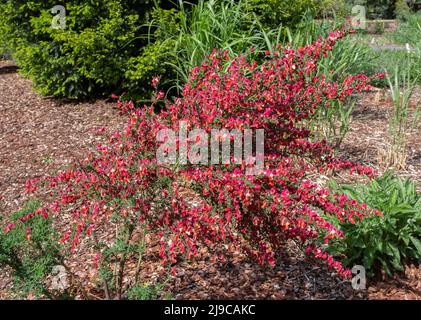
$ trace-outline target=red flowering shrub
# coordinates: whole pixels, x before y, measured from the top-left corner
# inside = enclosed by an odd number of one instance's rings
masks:
[[[51,196],[51,204],[31,214],[58,215],[71,208],[72,224],[61,239],[63,243],[69,243],[72,252],[78,244],[81,235],[93,235],[100,225],[118,221],[127,226],[126,240],[130,240],[133,230],[140,224],[146,224],[149,230],[161,237],[161,258],[175,264],[177,255],[185,254],[189,257],[196,254],[201,246],[210,246],[215,250],[225,244],[247,252],[261,264],[275,265],[285,239],[293,239],[309,254],[324,261],[341,275],[347,277],[351,273],[323,250],[332,238],[343,236],[325,217],[330,215],[353,222],[374,213],[365,206],[340,194],[335,194],[315,182],[318,174],[331,170],[347,170],[372,176],[372,169],[335,158],[329,145],[322,141],[315,141],[306,125],[319,106],[326,105],[368,88],[371,79],[363,75],[350,76],[341,83],[334,83],[316,75],[318,62],[344,34],[337,30],[325,39],[320,38],[316,43],[295,50],[284,48],[267,56],[261,67],[241,56],[225,64],[229,58],[223,53],[213,52],[205,63],[193,70],[180,98],[173,103],[167,102],[166,109],[157,114],[152,106],[146,106],[142,109],[134,109],[132,104],[119,105],[128,112],[128,123],[126,129],[111,136],[108,145],[101,145],[81,163],[75,165],[56,176],[45,179],[42,184]],[[189,129],[200,128],[209,131],[214,128],[239,129],[265,129],[265,169],[257,175],[245,175],[245,164],[215,165],[208,166],[187,164],[159,165],[156,158],[158,130],[170,128],[177,132],[181,121],[185,121]],[[28,191],[34,191],[39,183],[30,180],[27,184]],[[214,253],[219,257],[222,250]]]

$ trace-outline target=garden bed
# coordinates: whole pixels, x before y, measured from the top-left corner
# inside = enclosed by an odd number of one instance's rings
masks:
[[[84,154],[88,146],[104,140],[98,133],[103,127],[108,132],[123,128],[126,118],[113,108],[113,102],[101,100],[84,102],[60,101],[41,97],[32,91],[30,82],[22,78],[14,65],[8,62],[0,62],[0,92],[2,99],[0,103],[0,177],[1,213],[4,218],[20,207],[26,199],[23,194],[26,179],[39,177],[47,173],[53,174]],[[363,299],[421,299],[421,269],[415,266],[407,267],[405,274],[390,279],[368,284],[368,290],[360,292],[352,290],[349,282],[344,282],[324,266],[316,267],[290,242],[285,247],[282,264],[273,271],[263,270],[240,253],[233,252],[226,263],[211,263],[205,250],[190,263],[180,261],[176,274],[165,286],[162,295],[169,294],[176,299]],[[384,169],[378,161],[379,151],[386,145],[387,129],[387,110],[391,103],[385,90],[374,90],[361,96],[354,112],[350,132],[344,142],[340,152],[343,157]],[[420,187],[421,167],[420,155],[421,141],[418,127],[410,133],[407,170],[397,173],[402,176],[410,176]],[[153,282],[163,277],[165,273],[158,255],[159,249],[154,239],[149,239],[151,245],[144,258],[145,263],[140,276],[146,282]],[[93,266],[83,263],[84,259],[93,254],[83,241],[70,262],[75,268],[79,279],[83,283],[96,276]],[[11,282],[7,272],[0,275],[0,298],[12,297],[9,291]],[[105,298],[95,293],[94,289],[87,287],[89,298]],[[130,273],[136,268],[136,260],[129,264]],[[111,230],[103,230],[101,237],[106,239]],[[421,92],[419,87],[414,97],[419,100]],[[82,297],[82,293],[78,292],[78,297]]]

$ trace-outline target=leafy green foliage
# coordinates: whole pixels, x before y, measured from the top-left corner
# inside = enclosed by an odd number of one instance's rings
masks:
[[[405,21],[406,20],[410,17],[411,13],[411,10],[405,0],[396,0],[395,7],[395,14],[397,19]]]
[[[215,48],[228,50],[232,56],[252,47],[266,49],[268,42],[283,42],[279,35],[280,25],[302,30],[309,25],[301,22],[303,18],[316,15],[327,16],[342,12],[342,4],[328,0],[318,1],[314,0],[284,1],[241,0],[237,1],[225,0],[193,1],[193,5],[183,1],[175,3],[160,1],[155,5],[153,0],[138,0],[127,3],[121,0],[80,2],[75,0],[66,3],[66,30],[53,29],[51,25],[53,15],[50,11],[56,2],[34,0],[27,2],[21,1],[1,0],[0,5],[0,30],[6,44],[11,48],[23,74],[31,78],[40,93],[57,97],[82,98],[105,94],[126,92],[126,98],[137,100],[148,98],[151,92],[150,81],[153,76],[162,75],[161,89],[168,90],[175,85],[181,87],[192,67],[200,64],[205,56]]]
[[[322,17],[345,17],[347,14],[347,8],[345,0],[322,0],[317,3],[317,16]]]
[[[300,22],[306,13],[316,14],[319,8],[317,0],[246,0],[247,9],[256,14],[264,25],[271,28],[277,28],[281,24],[292,28]]]
[[[128,2],[120,0],[104,1],[69,1],[65,2],[66,14],[66,26],[64,30],[52,28],[53,15],[50,9],[56,5],[56,1],[16,1],[2,0],[0,4],[0,28],[8,37],[7,41],[13,50],[14,56],[21,68],[22,73],[31,78],[36,88],[43,94],[59,97],[81,98],[110,93],[117,88],[126,87],[140,94],[148,90],[151,74],[161,72],[159,56],[153,48],[143,49],[148,43],[147,35],[148,31],[147,21],[154,4],[153,0],[137,0]]]
[[[386,164],[398,169],[405,168],[407,153],[407,133],[411,127],[409,118],[412,114],[413,118],[411,126],[415,126],[417,122],[419,114],[419,106],[417,105],[411,110],[410,102],[416,86],[416,79],[411,78],[411,74],[409,70],[405,73],[401,72],[395,68],[394,77],[388,76],[387,79],[389,83],[390,90],[393,103],[392,109],[389,115],[389,137],[390,141],[386,158]]]
[[[373,64],[377,66],[380,70],[385,72],[393,77],[396,69],[402,75],[408,75],[409,73],[411,79],[415,79],[419,83],[421,83],[421,47],[416,47],[409,53],[405,50],[384,50],[372,51]],[[375,86],[384,87],[388,86],[387,79],[381,79],[374,82]]]
[[[155,300],[159,298],[161,293],[164,287],[160,284],[156,285],[143,284],[139,284],[129,289],[128,294],[128,298],[131,300]]]
[[[273,28],[262,20],[262,13],[253,9],[253,3],[247,0],[242,0],[235,2],[229,0],[209,1],[199,0],[197,5],[190,6],[187,2],[180,1],[180,10],[154,10],[152,24],[156,30],[153,36],[156,40],[151,49],[156,51],[166,60],[165,69],[170,74],[175,74],[175,81],[167,80],[170,86],[174,85],[180,88],[186,81],[190,70],[201,63],[206,56],[214,49],[226,50],[230,57],[245,53],[249,54],[248,49],[253,46],[254,50],[253,58],[259,63],[259,54],[268,50],[272,53],[278,44],[287,45],[294,47],[303,46],[316,40],[318,36],[327,36],[331,30],[339,28],[345,20],[338,18],[332,22],[324,21],[314,21],[312,15],[308,14],[299,16],[293,28],[289,28],[278,21]],[[334,81],[343,80],[347,75],[369,70],[370,61],[368,47],[347,39],[341,43],[321,62],[321,71]],[[270,5],[266,1],[261,3],[257,8],[265,8]],[[375,73],[372,67],[370,74]],[[166,81],[165,76],[162,83]]]
[[[140,49],[139,55],[131,57],[127,62],[127,67],[125,71],[125,81],[122,87],[127,89],[129,93],[128,97],[136,101],[147,96],[150,91],[149,83],[145,88],[145,80],[150,82],[153,77],[158,75],[164,80],[160,82],[160,88],[169,90],[173,83],[173,79],[178,75],[168,63],[174,60],[173,53],[176,43],[175,36],[180,35],[180,11],[176,9],[163,9],[157,6],[150,14],[150,21],[147,34],[148,42],[145,46]]]
[[[235,56],[246,51],[251,47],[260,48],[265,46],[265,41],[260,28],[253,16],[246,10],[245,1],[234,2],[227,0],[216,1],[212,0],[207,1],[199,0],[196,6],[180,0],[180,9],[170,11],[154,13],[152,23],[156,29],[155,36],[157,41],[154,47],[161,55],[165,56],[165,64],[167,69],[174,74],[174,79],[168,79],[169,85],[181,88],[187,80],[192,68],[201,64],[206,57],[215,49],[227,50],[230,56]]]
[[[382,177],[373,180],[367,185],[349,185],[339,186],[334,183],[331,184],[336,190],[362,203],[366,203],[369,207],[378,209],[384,215],[368,217],[354,224],[348,222],[344,223],[336,222],[344,233],[344,240],[329,246],[333,253],[346,255],[346,262],[349,266],[362,263],[369,273],[373,273],[382,269],[390,276],[395,271],[403,271],[403,266],[405,262],[421,260],[421,195],[417,193],[415,184],[409,180],[404,180],[389,173],[385,173]]]
[[[19,296],[24,297],[31,293],[38,297],[42,295],[52,297],[51,293],[48,289],[47,277],[51,274],[53,266],[61,264],[61,259],[59,253],[59,245],[51,224],[51,220],[40,215],[24,222],[17,222],[18,219],[25,216],[29,213],[34,212],[41,204],[37,201],[31,201],[25,204],[23,209],[13,214],[12,218],[15,222],[18,225],[9,232],[0,231],[0,268],[10,268],[13,276],[13,287],[15,291]],[[31,231],[28,235],[28,227]]]
[[[352,7],[354,5],[362,5],[366,7],[367,11],[367,18],[372,19],[394,19],[397,15],[396,9],[399,5],[400,0],[347,0],[348,4]],[[406,6],[405,0],[402,0]]]
[[[365,4],[368,8],[368,17],[377,19],[381,18],[385,19],[389,19],[394,18],[395,2],[397,0],[365,0]]]
[[[404,44],[408,43],[412,46],[421,46],[421,12],[415,14],[411,14],[405,21],[400,23],[396,31],[389,36],[391,40],[397,43]]]
[[[421,14],[411,14],[406,22],[401,22],[395,32],[384,34],[381,38],[377,38],[377,41],[381,41],[380,45],[390,45],[392,48],[373,48],[367,47],[374,37],[362,34],[357,35],[357,42],[366,43],[367,53],[367,57],[362,60],[361,67],[364,73],[371,74],[373,70],[382,71],[392,77],[397,69],[400,75],[408,76],[419,84],[421,83]],[[386,77],[382,79],[377,79],[372,83],[379,87],[388,87],[389,85]],[[409,53],[405,47],[408,43],[410,50]]]

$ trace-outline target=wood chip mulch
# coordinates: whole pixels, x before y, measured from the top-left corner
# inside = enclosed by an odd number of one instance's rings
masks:
[[[387,170],[392,170],[401,177],[410,178],[416,183],[418,192],[421,192],[421,121],[418,120],[415,124],[407,133],[407,152],[406,165],[404,169],[395,170],[389,167],[384,161],[383,155],[387,153],[388,145],[388,122],[392,101],[388,89],[374,89],[359,97],[351,118],[350,130],[346,136],[339,150],[338,155],[344,158],[375,167],[381,173]],[[415,90],[411,101],[410,108],[420,107],[421,103],[421,88],[419,85]],[[408,120],[413,123],[414,119],[411,115]]]
[[[125,117],[112,107],[114,103],[102,100],[87,102],[61,101],[42,97],[34,92],[29,81],[21,77],[12,62],[0,62],[0,195],[2,199],[0,206],[0,214],[5,217],[22,206],[27,198],[24,193],[24,184],[27,179],[54,173],[65,167],[75,159],[80,159],[93,144],[103,141],[103,137],[95,132],[104,127],[108,133],[121,128],[125,125]],[[226,263],[212,263],[206,252],[192,261],[182,261],[177,268],[177,275],[169,280],[164,289],[177,299],[421,299],[421,272],[419,266],[408,266],[404,274],[397,276],[392,279],[368,283],[366,291],[354,291],[349,282],[343,281],[324,267],[313,264],[298,250],[293,243],[287,243],[282,261],[275,270],[265,270],[248,260],[244,255],[234,252]],[[376,165],[377,150],[384,142],[387,130],[386,103],[379,107],[379,103],[373,103],[376,92],[365,94],[354,113],[354,121],[351,126],[352,130],[344,142],[340,153],[348,158]],[[420,135],[415,132],[410,136],[408,169],[398,174],[409,176],[419,182],[421,170],[420,159],[421,146]],[[162,278],[162,270],[156,248],[152,247],[145,255],[141,276],[143,281],[152,283]],[[82,244],[77,253],[78,261],[73,261],[73,265],[78,268],[78,276],[87,281],[95,277],[95,271],[84,259],[93,254],[91,248]],[[0,299],[13,298],[10,292],[11,281],[9,272],[2,270],[0,274]],[[108,237],[105,231],[103,237]]]
[[[0,61],[0,194],[3,198],[3,212],[9,212],[18,209],[26,198],[23,194],[26,179],[40,177],[46,174],[52,174],[65,167],[75,159],[80,159],[93,144],[105,140],[97,132],[104,128],[110,132],[123,128],[126,122],[126,118],[113,109],[114,103],[101,100],[92,102],[83,102],[61,101],[41,97],[32,90],[30,81],[22,78],[13,64]]]

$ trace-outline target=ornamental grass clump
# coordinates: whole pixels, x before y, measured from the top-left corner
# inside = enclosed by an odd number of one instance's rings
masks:
[[[174,101],[167,101],[158,113],[155,105],[134,109],[132,103],[120,103],[119,107],[128,113],[128,123],[124,130],[111,135],[106,145],[100,145],[82,161],[55,176],[26,183],[28,192],[44,187],[51,199],[50,203],[30,214],[52,216],[56,219],[70,214],[69,226],[60,241],[66,244],[70,253],[75,251],[83,238],[95,239],[104,226],[117,229],[114,241],[122,248],[134,248],[137,241],[135,235],[139,229],[160,238],[160,258],[174,268],[180,255],[191,258],[205,247],[218,259],[222,259],[228,249],[242,250],[262,265],[275,266],[287,240],[294,240],[307,254],[323,261],[345,279],[351,272],[342,266],[341,257],[333,257],[325,250],[331,239],[343,237],[343,233],[324,217],[333,216],[342,221],[357,223],[364,217],[380,213],[343,195],[332,192],[316,182],[319,174],[339,170],[371,176],[375,173],[373,169],[336,158],[327,142],[315,140],[306,124],[321,106],[327,107],[369,87],[371,78],[361,74],[347,77],[338,83],[327,80],[324,76],[317,76],[318,63],[344,35],[344,31],[338,30],[312,44],[296,49],[278,47],[273,53],[267,52],[261,65],[242,56],[231,59],[226,52],[213,51],[203,64],[193,69],[180,97]],[[246,175],[246,163],[202,165],[183,164],[179,161],[164,165],[157,163],[156,154],[160,144],[157,140],[158,131],[169,128],[178,133],[180,121],[186,122],[188,130],[202,129],[209,133],[211,129],[263,129],[265,134],[265,164],[262,171],[254,175]],[[114,256],[119,260],[118,270],[126,270],[125,263],[134,252],[120,249]],[[98,260],[112,243],[105,244],[98,241]],[[123,273],[115,281],[123,288]],[[157,87],[157,79],[152,83]]]

